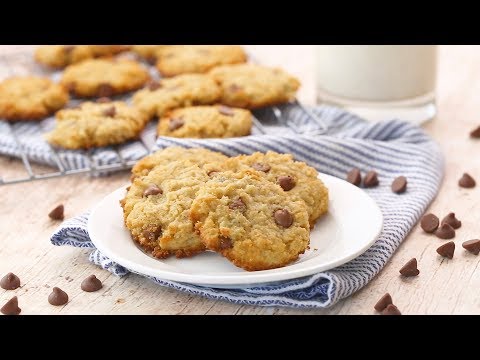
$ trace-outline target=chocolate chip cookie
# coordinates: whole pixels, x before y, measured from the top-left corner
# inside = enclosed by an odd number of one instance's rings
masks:
[[[65,71],[61,80],[61,83],[74,94],[79,97],[107,97],[124,93],[141,88],[149,80],[149,74],[147,70],[137,62],[125,59],[93,59],[91,60],[86,60],[80,63],[68,66]]]
[[[220,88],[210,76],[198,74],[187,74],[155,82],[151,82],[146,88],[139,91],[134,95],[133,100],[134,105],[147,114],[150,118],[156,116],[161,117],[169,110],[187,106],[213,104],[220,100],[221,92]]]
[[[164,258],[173,255],[180,257],[188,257],[204,250],[204,246],[200,239],[199,235],[195,233],[193,224],[189,216],[191,205],[201,187],[209,178],[205,171],[190,161],[174,161],[157,166],[145,176],[138,177],[134,180],[121,204],[124,210],[124,218],[126,226],[132,234],[133,239],[154,256],[160,258]]]
[[[158,60],[156,66],[162,76],[169,77],[189,73],[205,73],[217,66],[222,65],[242,63],[246,62],[247,58],[246,54],[240,46],[224,45],[220,46],[206,45],[185,45],[183,46],[172,46],[162,49]]]
[[[277,68],[272,68],[251,64],[241,64],[239,65],[230,65],[220,66],[213,69],[209,73],[222,88],[222,95],[221,102],[229,106],[254,109],[262,107],[275,105],[287,102],[295,98],[296,92],[300,86],[300,82],[296,78]]]
[[[158,135],[182,138],[225,138],[249,135],[251,131],[252,123],[252,116],[249,110],[236,108],[232,108],[222,105],[215,106],[200,106],[181,108],[169,112],[158,122]]]
[[[278,185],[261,176],[255,171],[246,170],[238,172],[226,172],[218,173],[201,188],[191,206],[190,215],[196,229],[200,234],[201,239],[207,248],[220,253],[231,261],[237,266],[249,271],[264,270],[282,267],[296,260],[307,248],[309,244],[309,226],[307,209],[304,201],[295,201],[285,195],[284,190]]]
[[[193,148],[189,149],[181,147],[170,147],[159,151],[158,151],[145,157],[136,163],[132,170],[132,179],[139,176],[145,176],[154,168],[159,165],[167,165],[168,163],[176,161],[180,159],[191,162],[202,168],[207,164],[211,166],[216,163],[222,163],[228,159],[228,157],[220,153],[201,148]]]
[[[15,120],[38,120],[47,117],[65,105],[69,99],[68,92],[60,85],[56,84],[47,78],[28,76],[23,77],[13,77],[0,82],[0,119]]]
[[[35,56],[35,60],[39,63],[46,66],[54,68],[63,68],[71,64],[77,63],[84,60],[102,56],[109,56],[128,50],[130,46],[120,45],[47,45],[45,46],[41,46],[36,49]]]
[[[235,171],[239,171],[245,169],[252,169],[258,171],[260,175],[272,182],[279,185],[284,191],[286,196],[293,201],[301,200],[306,204],[309,217],[309,221],[312,227],[317,219],[327,212],[329,199],[328,190],[323,183],[318,177],[317,171],[303,162],[294,161],[292,154],[281,154],[270,151],[266,153],[257,152],[250,155],[242,155],[229,159],[221,165],[221,169],[225,169]]]
[[[56,125],[53,131],[45,135],[49,143],[53,145],[69,149],[88,149],[94,147],[99,147],[118,144],[138,138],[147,123],[147,119],[145,115],[136,109],[122,102],[116,102],[98,103],[88,102],[81,104],[78,108],[66,109],[57,112],[56,117]]]

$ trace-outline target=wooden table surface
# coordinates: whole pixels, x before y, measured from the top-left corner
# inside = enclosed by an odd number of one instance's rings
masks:
[[[417,225],[384,268],[365,288],[328,309],[304,310],[256,307],[209,300],[161,287],[137,275],[119,278],[87,262],[88,251],[70,247],[53,247],[48,239],[58,224],[48,218],[47,213],[59,203],[65,204],[67,217],[72,217],[90,208],[104,196],[128,181],[129,175],[126,171],[106,178],[96,179],[81,175],[0,187],[0,276],[12,271],[21,277],[22,287],[14,291],[0,290],[0,305],[16,294],[23,314],[374,314],[373,305],[387,291],[391,294],[395,303],[404,314],[480,314],[480,298],[477,293],[480,286],[480,258],[464,251],[460,246],[463,241],[480,237],[479,207],[480,203],[480,187],[470,190],[460,189],[456,183],[463,172],[468,172],[480,181],[480,157],[475,154],[480,148],[480,142],[469,139],[469,131],[480,123],[480,46],[441,46],[440,51],[438,94],[439,113],[436,119],[425,125],[425,130],[440,143],[446,156],[446,174],[440,193],[429,209],[440,216],[454,210],[463,224],[455,239],[457,250],[453,260],[440,260],[435,250],[443,241],[423,234]],[[313,50],[312,46],[246,46],[264,64],[280,65],[300,78],[303,84],[298,98],[305,103],[313,104],[315,100]],[[70,302],[64,307],[53,307],[46,300],[53,286],[59,286],[69,294]],[[23,169],[19,161],[0,156],[0,173],[6,177],[20,175]],[[94,293],[85,293],[80,290],[80,282],[89,274],[94,274],[104,282],[104,290]],[[402,280],[398,272],[401,266],[414,256],[419,262],[420,276]],[[0,46],[0,55],[12,51],[12,47]],[[0,78],[5,70],[0,68]]]

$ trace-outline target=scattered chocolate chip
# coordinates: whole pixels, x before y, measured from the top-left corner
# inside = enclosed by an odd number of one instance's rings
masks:
[[[230,249],[233,247],[233,243],[231,239],[228,237],[220,236],[219,239],[219,249],[222,250]]]
[[[430,214],[427,214],[422,217],[420,225],[423,230],[428,233],[433,233],[437,229],[439,225],[439,221],[438,217],[433,214],[429,213]]]
[[[359,169],[355,168],[348,172],[346,180],[352,184],[356,186],[359,186],[361,183],[362,178],[361,177],[361,173]]]
[[[63,220],[64,218],[64,206],[61,204],[54,208],[48,215],[52,220]]]
[[[459,179],[458,184],[460,187],[467,188],[472,188],[476,186],[476,182],[469,174],[465,173],[464,173],[460,180]]]
[[[452,212],[450,213],[442,219],[441,223],[442,225],[446,223],[447,224],[449,224],[452,228],[457,229],[461,227],[462,223],[455,217],[455,213]]]
[[[462,247],[468,251],[476,255],[478,255],[480,252],[480,239],[474,239],[472,240],[466,241],[462,243]]]
[[[159,90],[157,89],[161,88],[161,83],[157,81],[153,80],[149,82],[148,87],[149,90],[152,91]]]
[[[218,107],[218,110],[220,114],[228,116],[233,116],[235,114],[233,110],[230,107],[222,105]]]
[[[54,287],[51,294],[50,294],[48,298],[48,302],[52,305],[57,306],[65,305],[68,301],[68,294],[59,288],[58,287]]]
[[[115,106],[112,106],[108,108],[103,111],[103,114],[106,116],[111,117],[115,117],[116,113],[116,109]]]
[[[398,308],[394,305],[393,304],[389,304],[382,312],[382,315],[402,315]]]
[[[261,171],[267,173],[269,172],[271,168],[268,164],[262,163],[255,163],[251,165],[252,168],[258,171]]]
[[[156,230],[158,231],[152,231],[146,230],[142,232],[143,237],[149,241],[154,241],[162,234],[162,230],[160,229]]]
[[[414,258],[410,260],[399,270],[400,274],[406,277],[410,277],[419,275],[420,272],[417,267],[417,262],[416,258]]]
[[[14,297],[4,304],[4,305],[0,310],[1,313],[5,315],[19,315],[21,311],[21,310],[18,306],[18,300],[17,296],[14,296]]]
[[[94,292],[100,290],[103,286],[101,281],[94,275],[91,275],[82,281],[81,285],[81,289],[86,292]]]
[[[470,132],[470,137],[473,138],[480,138],[480,126]]]
[[[160,189],[157,185],[153,184],[154,185],[151,185],[144,191],[143,196],[146,197],[146,196],[162,194],[163,193],[162,189]]]
[[[379,185],[378,177],[376,172],[372,170],[373,171],[369,171],[365,176],[363,184],[364,184],[364,187],[368,188],[375,187]]]
[[[276,223],[281,226],[285,228],[289,228],[293,223],[293,217],[289,211],[285,209],[279,209],[274,212],[274,218]]]
[[[284,189],[282,190],[288,191],[294,188],[296,184],[294,178],[291,176],[279,176],[277,180],[278,184]]]
[[[446,223],[444,223],[435,231],[435,235],[438,237],[442,239],[451,239],[455,237],[455,232],[454,228],[450,225]]]
[[[437,253],[443,257],[448,257],[446,258],[452,259],[454,254],[455,248],[455,243],[452,241],[451,241],[437,248]]]
[[[228,87],[229,91],[233,92],[237,92],[241,90],[242,88],[242,87],[236,84],[233,84]]]
[[[246,209],[246,205],[241,198],[238,198],[236,199],[230,203],[229,208],[232,210],[238,210],[242,212],[244,212]]]
[[[173,131],[180,128],[184,125],[184,120],[180,118],[171,118],[169,122],[169,130],[172,131]]]
[[[100,84],[97,90],[97,96],[100,97],[111,97],[113,94],[114,96],[114,91],[113,87],[109,84]]]
[[[112,100],[108,97],[102,97],[100,98],[99,98],[95,101],[98,103],[110,103]]]
[[[379,301],[375,304],[374,309],[380,312],[384,310],[387,306],[393,303],[392,300],[391,295],[388,293],[387,293],[381,297]]]
[[[11,272],[6,275],[0,280],[0,287],[6,290],[14,290],[20,287],[20,278]]]
[[[402,176],[398,176],[392,183],[391,188],[394,193],[400,194],[405,192],[407,187],[407,181],[406,177]]]

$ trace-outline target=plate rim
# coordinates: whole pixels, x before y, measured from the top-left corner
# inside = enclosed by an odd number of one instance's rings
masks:
[[[283,272],[269,273],[273,270],[288,269],[288,266],[281,268],[269,270],[221,275],[211,275],[174,272],[163,269],[152,269],[148,266],[134,262],[122,256],[117,256],[114,251],[110,251],[109,247],[104,247],[102,241],[96,241],[92,225],[96,214],[108,198],[113,196],[120,191],[125,191],[128,184],[116,189],[105,196],[94,206],[90,214],[87,225],[87,229],[90,239],[94,245],[101,253],[120,265],[132,272],[142,275],[154,277],[163,280],[189,284],[206,287],[249,287],[289,280],[297,279],[330,270],[346,263],[354,259],[362,254],[371,247],[378,238],[383,228],[384,219],[381,210],[375,200],[364,191],[356,186],[340,178],[319,172],[318,179],[328,178],[334,181],[338,181],[342,182],[346,185],[354,188],[373,206],[378,214],[380,220],[374,236],[360,248],[348,256],[319,266],[314,264],[306,267]]]

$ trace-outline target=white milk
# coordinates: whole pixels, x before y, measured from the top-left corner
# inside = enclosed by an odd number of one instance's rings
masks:
[[[353,105],[371,110],[376,106],[381,107],[387,104],[403,104],[399,107],[405,108],[419,103],[418,99],[424,99],[423,104],[434,102],[434,94],[436,83],[437,57],[437,46],[393,45],[323,45],[317,46],[316,61],[316,75],[317,89],[321,100],[342,105]]]

